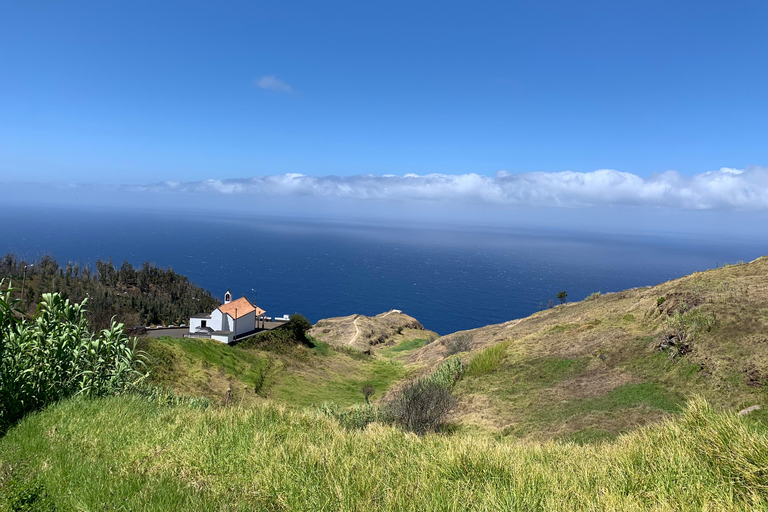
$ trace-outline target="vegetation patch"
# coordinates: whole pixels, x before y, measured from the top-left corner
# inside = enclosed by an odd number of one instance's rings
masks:
[[[617,437],[617,434],[600,428],[585,428],[572,433],[556,437],[557,440],[565,442],[571,442],[580,445],[599,443],[605,442],[613,440]]]
[[[404,340],[399,343],[393,347],[389,347],[385,350],[388,352],[401,352],[414,350],[420,348],[424,346],[431,341],[427,339],[420,338],[418,339],[412,339]]]
[[[218,401],[226,399],[227,390],[232,387],[233,398],[241,398],[241,393],[255,395],[263,390],[268,372],[271,366],[270,359],[265,355],[255,351],[246,350],[209,339],[160,337],[155,339],[143,338],[140,345],[149,355],[150,380],[157,385],[173,389],[179,393],[192,396],[203,395]]]
[[[101,396],[129,391],[145,378],[144,365],[136,357],[132,343],[123,331],[123,325],[113,322],[110,328],[97,333],[92,333],[85,317],[85,300],[78,304],[62,298],[58,293],[44,293],[33,318],[27,319],[18,308],[20,301],[13,298],[15,289],[5,288],[0,280],[0,433],[26,414],[73,395]]]
[[[550,333],[561,333],[571,331],[577,329],[579,326],[579,324],[572,323],[568,324],[559,324],[552,327],[547,331]]]
[[[602,396],[585,398],[571,401],[558,407],[553,407],[547,410],[554,411],[561,417],[568,417],[591,412],[613,412],[642,405],[669,413],[679,412],[684,404],[684,400],[657,383],[649,382],[635,384],[631,383],[622,385]]]
[[[365,361],[352,360],[343,355],[338,355],[329,360],[317,360],[311,365],[285,369],[277,368],[272,376],[267,396],[293,406],[318,406],[326,402],[333,402],[340,406],[345,407],[364,402],[364,397],[360,390],[367,384],[371,385],[375,390],[373,398],[383,395],[392,385],[404,377],[406,372],[401,364],[391,361],[372,359]]]
[[[113,318],[131,328],[137,326],[181,324],[187,322],[190,316],[213,310],[221,304],[211,293],[191,283],[187,277],[177,274],[170,268],[164,269],[147,262],[136,268],[126,261],[118,268],[110,260],[105,261],[97,260],[95,267],[71,262],[61,265],[49,255],[34,261],[25,261],[8,253],[0,262],[0,279],[12,280],[15,286],[24,285],[23,303],[18,306],[25,314],[31,316],[46,292],[54,290],[73,303],[81,303],[87,296],[88,306],[84,316],[95,330],[110,327]],[[17,292],[16,297],[21,298],[21,293]]]
[[[467,366],[466,375],[476,377],[494,372],[498,370],[506,354],[507,349],[512,341],[506,341],[483,350],[477,354],[472,358]]]
[[[523,443],[513,440],[460,434],[415,436],[376,423],[363,430],[347,430],[316,414],[286,410],[270,405],[251,408],[194,409],[183,406],[163,407],[130,396],[93,400],[68,400],[27,418],[0,440],[0,461],[13,467],[26,460],[27,468],[17,487],[40,503],[49,502],[58,510],[102,510],[105,503],[123,510],[378,510],[503,510],[548,511],[627,510],[765,510],[768,506],[768,431],[762,425],[728,413],[718,412],[696,399],[677,418],[622,436],[618,442],[586,443]]]

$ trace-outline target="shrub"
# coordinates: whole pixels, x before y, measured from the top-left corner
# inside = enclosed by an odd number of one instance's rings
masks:
[[[420,434],[438,428],[442,423],[446,415],[455,404],[455,400],[449,388],[432,379],[426,378],[412,381],[406,384],[391,401],[386,404],[384,411],[384,417],[399,424],[405,429]]]
[[[447,349],[447,355],[450,356],[459,353],[468,351],[472,348],[473,336],[467,331],[455,334],[443,342]]]
[[[368,424],[381,420],[381,413],[378,406],[371,404],[367,404],[355,405],[346,409],[340,409],[337,404],[329,403],[325,403],[317,410],[321,414],[333,418],[338,421],[342,427],[349,430],[356,429],[364,429]]]
[[[450,388],[462,378],[465,369],[460,357],[451,357],[444,361],[431,375],[425,378],[433,381],[446,388]]]
[[[381,407],[368,403],[342,410],[334,403],[324,403],[317,411],[323,415],[334,418],[346,429],[363,429],[370,423],[377,421],[396,424],[407,430],[421,434],[439,427],[455,402],[450,389],[464,374],[464,367],[459,357],[454,357],[447,360],[430,375],[408,382],[385,403]]]
[[[591,294],[584,299],[585,301],[589,301],[594,300],[602,296],[601,292],[598,291]]]
[[[146,377],[143,361],[136,359],[135,346],[124,333],[122,324],[115,323],[96,334],[90,333],[85,315],[85,300],[79,304],[74,304],[55,293],[44,293],[34,318],[27,320],[17,309],[18,301],[10,298],[14,290],[10,288],[0,293],[0,431],[29,412],[72,395],[98,396],[123,392],[132,388]]]
[[[567,293],[566,291],[562,291],[557,294],[557,298],[559,299],[561,304],[565,304],[567,300]]]
[[[293,332],[296,339],[301,342],[306,342],[307,340],[306,333],[312,328],[312,324],[302,315],[298,313],[296,313],[290,316],[290,320],[288,326]]]
[[[386,421],[399,424],[404,429],[420,434],[438,428],[443,422],[447,414],[455,404],[455,400],[450,390],[456,382],[461,379],[464,372],[464,365],[459,357],[453,357],[448,359],[435,370],[431,375],[410,381],[403,386],[383,407],[381,417]]]
[[[665,296],[661,296],[659,297],[658,297],[656,302],[657,306],[658,307],[659,307],[666,301],[666,297]]]

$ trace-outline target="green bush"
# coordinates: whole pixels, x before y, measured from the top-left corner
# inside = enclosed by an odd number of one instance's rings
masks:
[[[382,420],[380,408],[374,404],[358,404],[342,410],[337,404],[331,403],[325,403],[317,410],[323,415],[336,419],[342,427],[348,430],[359,429],[364,429],[368,424]]]
[[[465,369],[464,365],[459,357],[452,357],[445,360],[432,374],[424,378],[433,381],[446,388],[452,388],[454,384],[460,380],[464,373]]]
[[[594,300],[602,296],[601,292],[598,291],[591,294],[584,299],[585,301],[589,301]]]
[[[306,333],[312,328],[312,324],[302,315],[298,313],[296,313],[290,316],[290,320],[288,326],[293,332],[296,339],[302,342],[306,342],[307,340]]]
[[[0,293],[0,432],[27,413],[71,395],[99,396],[123,392],[132,388],[146,377],[142,361],[137,360],[133,345],[123,331],[123,325],[113,322],[110,327],[94,334],[90,332],[85,316],[85,302],[74,304],[55,293],[44,293],[32,320],[24,317],[17,308],[19,302],[11,297],[15,290],[10,288]]]

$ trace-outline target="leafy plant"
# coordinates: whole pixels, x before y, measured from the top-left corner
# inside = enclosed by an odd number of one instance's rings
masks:
[[[110,327],[97,333],[90,333],[85,315],[85,301],[75,304],[55,293],[44,293],[34,318],[23,317],[17,308],[18,302],[10,297],[14,290],[10,287],[0,293],[0,399],[0,429],[5,428],[29,412],[66,397],[74,395],[97,396],[119,393],[131,389],[146,377],[142,362],[134,350],[134,345],[123,332],[123,325],[113,321]]]
[[[562,291],[557,294],[557,298],[559,299],[561,304],[565,304],[567,300],[567,293],[566,291]]]

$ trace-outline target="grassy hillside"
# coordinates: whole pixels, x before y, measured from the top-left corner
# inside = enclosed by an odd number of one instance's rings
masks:
[[[681,417],[633,432],[612,443],[582,446],[552,442],[541,443],[463,435],[420,437],[377,424],[363,431],[345,431],[329,419],[272,405],[202,409],[185,406],[163,407],[137,397],[125,396],[94,400],[69,400],[27,417],[0,440],[0,510],[60,510],[382,510],[502,510],[506,511],[651,510],[765,510],[768,504],[768,433],[763,425],[748,418],[713,411],[700,400],[692,404]]]
[[[469,351],[461,354],[468,371],[454,389],[459,402],[449,420],[460,429],[521,438],[570,440],[583,443],[606,440],[681,411],[690,397],[699,393],[717,406],[737,411],[749,406],[766,404],[768,373],[768,257],[754,262],[710,270],[652,287],[598,295],[582,302],[566,304],[521,319],[434,339],[434,333],[421,329],[415,319],[395,312],[374,317],[352,316],[319,321],[310,333],[336,344],[319,343],[314,350],[303,346],[269,350],[243,349],[200,340],[157,340],[149,351],[154,358],[153,380],[184,394],[208,396],[218,402],[259,403],[268,398],[293,406],[310,406],[329,401],[345,406],[364,402],[361,387],[368,382],[375,386],[377,400],[408,376],[428,372],[444,360],[457,337],[469,338]],[[757,420],[768,420],[768,407],[751,413]],[[372,355],[368,357],[358,351],[364,346]]]
[[[463,355],[470,369],[456,390],[461,400],[452,420],[468,429],[480,429],[518,437],[557,438],[585,441],[613,438],[619,433],[659,420],[681,410],[691,394],[701,394],[713,403],[736,411],[748,406],[766,404],[768,375],[768,257],[750,263],[709,270],[655,286],[611,293],[541,311],[530,317],[447,336],[414,352],[407,361],[410,366],[431,368],[444,359],[453,338],[463,335],[471,337],[471,350]],[[752,414],[761,419],[768,418],[765,408]]]
[[[164,337],[156,339],[142,338],[137,347],[149,354],[150,378],[152,382],[187,396],[204,396],[219,404],[230,403],[249,405],[263,402],[267,399],[274,399],[289,406],[301,407],[333,402],[343,407],[366,401],[360,390],[367,383],[375,388],[374,400],[384,394],[390,386],[407,375],[403,364],[393,359],[369,357],[353,349],[333,348],[319,342],[313,349],[300,344],[272,347],[267,350],[226,345],[216,341],[203,339],[179,339]]]

